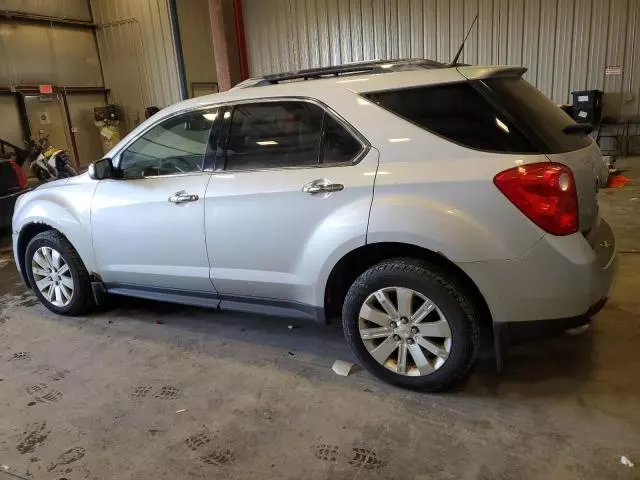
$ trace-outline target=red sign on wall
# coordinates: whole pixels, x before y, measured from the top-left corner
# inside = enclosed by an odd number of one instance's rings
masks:
[[[53,89],[52,85],[39,85],[39,92],[42,94],[51,94],[53,93]]]

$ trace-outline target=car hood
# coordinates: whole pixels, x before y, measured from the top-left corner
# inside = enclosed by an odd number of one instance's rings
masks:
[[[59,179],[45,183],[37,187],[36,190],[42,190],[57,187],[63,186],[69,184],[76,184],[87,183],[91,180],[87,172],[80,175],[68,178]]]
[[[61,186],[65,185],[69,180],[69,178],[63,178],[65,179],[60,179],[48,182],[47,182],[36,187],[36,190],[42,190]]]

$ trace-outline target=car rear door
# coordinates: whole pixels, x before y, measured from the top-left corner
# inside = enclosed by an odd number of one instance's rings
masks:
[[[225,113],[221,136],[221,153],[216,159],[216,168],[206,192],[205,205],[206,213],[205,226],[212,280],[221,295],[222,307],[231,308],[238,303],[268,303],[272,300],[274,305],[309,304],[317,280],[318,268],[342,242],[353,241],[353,248],[365,244],[367,224],[379,154],[343,120],[323,106],[308,100],[283,99],[276,101],[249,102],[236,105]]]
[[[215,293],[209,277],[209,265],[206,250],[204,230],[204,196],[211,173],[204,170],[204,161],[211,130],[217,115],[217,109],[202,109],[172,116],[149,129],[127,146],[114,160],[119,178],[101,181],[96,190],[92,205],[92,227],[93,243],[100,274],[108,289],[157,288],[167,293],[196,292]]]

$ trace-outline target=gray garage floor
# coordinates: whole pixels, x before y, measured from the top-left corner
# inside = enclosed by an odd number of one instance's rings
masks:
[[[620,235],[621,271],[612,299],[588,332],[519,347],[511,352],[505,373],[495,374],[491,361],[480,361],[468,383],[455,394],[427,395],[407,392],[384,385],[363,372],[344,378],[331,373],[334,359],[352,359],[338,326],[328,328],[304,323],[288,330],[289,320],[218,312],[118,298],[111,310],[83,318],[60,318],[46,311],[20,283],[8,249],[0,253],[0,463],[0,478],[103,479],[180,479],[184,478],[239,479],[547,479],[640,479],[640,254],[640,187],[602,191],[602,208]],[[631,469],[619,463],[624,454],[638,465]],[[640,168],[627,174],[640,186]]]

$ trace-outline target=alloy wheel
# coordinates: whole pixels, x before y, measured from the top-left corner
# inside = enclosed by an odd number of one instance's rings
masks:
[[[360,335],[369,354],[380,364],[396,374],[411,376],[422,376],[429,375],[443,366],[451,352],[452,342],[451,330],[447,319],[435,303],[417,291],[402,287],[387,287],[378,290],[367,297],[360,310],[358,326]]]
[[[70,303],[74,292],[74,285],[72,276],[68,265],[60,253],[56,250],[50,247],[39,247],[32,257],[31,267],[34,281],[37,288],[48,301],[53,305],[59,307],[65,307]]]

